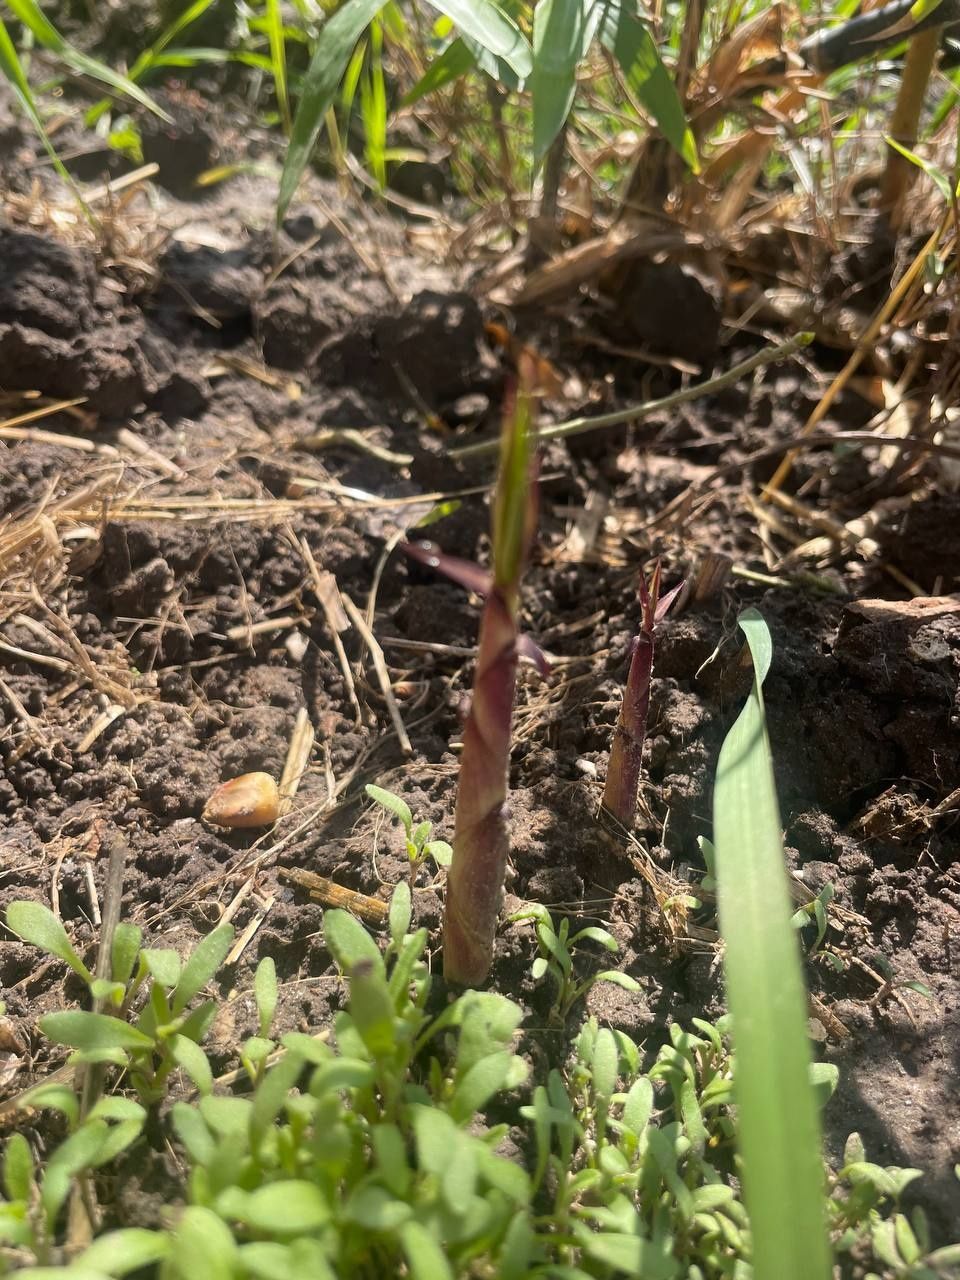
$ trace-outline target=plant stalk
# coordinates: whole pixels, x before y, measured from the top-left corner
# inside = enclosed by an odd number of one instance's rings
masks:
[[[649,707],[654,651],[654,616],[660,583],[660,564],[655,567],[649,591],[642,578],[640,584],[642,609],[641,628],[634,642],[627,683],[611,747],[603,800],[603,808],[627,829],[632,828],[636,812]]]
[[[517,619],[502,591],[495,587],[488,597],[483,614],[471,710],[464,731],[459,785],[457,793],[452,861],[448,872],[443,935],[444,975],[448,980],[472,986],[482,982],[489,972],[509,850],[507,807],[509,758],[517,663]]]
[[[448,872],[444,917],[444,975],[449,980],[474,987],[486,978],[490,968],[509,849],[507,798],[513,708],[520,636],[518,622],[520,581],[535,531],[536,505],[529,425],[532,416],[535,369],[521,362],[519,387],[505,416],[501,444],[500,468],[493,512],[493,571],[482,618],[471,709],[465,726],[456,804],[452,860]]]
[[[659,560],[655,567],[648,587],[641,576],[639,587],[641,606],[641,629],[634,642],[627,683],[610,753],[602,807],[625,828],[632,828],[635,819],[649,710],[656,630],[684,585],[682,582],[661,597],[661,568]]]
[[[533,443],[558,438],[567,438],[594,430],[623,425],[698,399],[730,386],[760,368],[787,358],[809,345],[814,335],[807,333],[801,333],[778,345],[765,348],[713,378],[683,388],[666,396],[606,414],[577,418],[542,428],[533,434]],[[483,456],[498,451],[498,439],[489,439],[450,449],[447,456],[457,461]]]
[[[929,82],[941,43],[942,26],[935,26],[915,34],[908,45],[899,92],[890,123],[889,134],[897,142],[911,151],[916,147],[920,121]],[[901,229],[906,213],[906,197],[918,173],[917,167],[893,148],[889,148],[880,191],[880,207],[887,215],[891,229],[895,231]]]

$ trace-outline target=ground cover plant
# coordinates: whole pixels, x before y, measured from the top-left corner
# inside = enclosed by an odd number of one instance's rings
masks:
[[[960,627],[957,527],[957,14],[951,2],[827,7],[571,2],[138,4],[126,9],[9,0],[0,20],[0,1002],[0,1270],[31,1275],[415,1276],[944,1277],[959,1273],[960,1135],[955,1124],[960,1008],[957,968]]]
[[[467,990],[432,1014],[426,928],[411,932],[411,887],[405,879],[393,891],[384,953],[352,914],[335,908],[323,914],[324,939],[349,990],[349,1006],[320,1034],[270,1037],[279,996],[274,962],[265,957],[253,978],[258,1031],[239,1049],[242,1069],[217,1082],[202,1047],[217,1003],[187,1008],[220,967],[234,935],[228,925],[207,936],[182,966],[176,951],[140,951],[140,930],[117,922],[109,946],[109,979],[92,977],[53,913],[35,902],[14,902],[7,911],[7,927],[71,968],[122,1016],[77,1010],[50,1014],[40,1024],[45,1036],[76,1048],[67,1064],[85,1070],[78,1093],[66,1084],[42,1084],[19,1099],[23,1109],[49,1108],[65,1117],[70,1132],[40,1169],[22,1133],[6,1143],[0,1223],[6,1256],[26,1278],[62,1274],[109,1279],[156,1265],[161,1276],[188,1277],[200,1266],[224,1276],[277,1277],[303,1266],[318,1276],[373,1275],[400,1268],[416,1278],[464,1274],[602,1276],[830,1275],[826,1251],[870,1257],[897,1276],[937,1277],[960,1265],[960,1245],[931,1250],[925,1218],[901,1213],[899,1196],[920,1171],[871,1165],[858,1135],[851,1135],[826,1199],[812,1108],[833,1090],[836,1068],[811,1073],[801,1003],[765,995],[757,974],[778,965],[781,979],[801,974],[786,903],[764,882],[783,878],[778,827],[761,831],[774,800],[760,691],[769,663],[769,635],[757,614],[742,621],[758,666],[754,692],[720,755],[717,801],[720,898],[756,894],[759,909],[735,943],[754,968],[728,958],[728,987],[740,1049],[735,1063],[723,1026],[695,1019],[696,1035],[674,1024],[651,1069],[643,1071],[640,1045],[590,1017],[569,1043],[569,1058],[529,1091],[529,1063],[514,1050],[524,1008],[498,993]],[[140,1139],[147,1111],[131,1098],[111,1093],[88,1104],[90,1073],[107,1063],[125,1073],[143,1101],[160,1102],[170,1067],[181,1066],[200,1098],[176,1101],[168,1115],[172,1138],[187,1163],[186,1206],[164,1230],[128,1227],[105,1233],[60,1268],[59,1221],[72,1192],[79,1206],[84,1182]],[[562,1021],[588,984],[565,994],[572,948],[586,936],[615,951],[611,935],[589,927],[570,940],[541,909],[537,933],[561,986],[555,1012]],[[762,818],[738,848],[734,821],[744,787],[753,790]],[[520,1131],[530,1168],[500,1151]],[[122,1018],[144,981],[150,988],[135,1024]],[[637,987],[616,971],[587,979]],[[506,1120],[491,1125],[488,1109],[496,1102]],[[241,1089],[222,1093],[239,1076]]]

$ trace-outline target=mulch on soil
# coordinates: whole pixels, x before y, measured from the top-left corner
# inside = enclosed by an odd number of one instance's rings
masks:
[[[447,494],[462,498],[430,532],[453,555],[485,556],[492,463],[454,464],[448,447],[494,431],[509,361],[490,343],[468,268],[412,249],[408,226],[350,204],[318,181],[273,244],[271,184],[241,177],[196,207],[167,200],[161,222],[174,232],[143,272],[12,217],[0,224],[0,382],[5,420],[54,401],[78,401],[6,435],[0,448],[0,698],[4,711],[0,789],[0,906],[27,896],[53,905],[82,951],[95,945],[106,832],[119,831],[129,847],[123,911],[155,945],[185,950],[227,914],[239,930],[261,918],[224,986],[246,994],[259,957],[273,955],[283,986],[278,1028],[319,1029],[343,997],[321,934],[321,909],[282,872],[307,869],[384,900],[406,868],[400,841],[362,791],[373,780],[398,792],[441,838],[451,836],[458,738],[479,614],[464,592],[383,550]],[[817,573],[771,585],[751,495],[776,465],[770,458],[680,504],[674,501],[712,469],[795,437],[837,363],[817,349],[735,388],[636,425],[549,444],[543,454],[542,537],[523,592],[528,624],[554,660],[550,680],[522,671],[512,781],[513,862],[507,906],[529,899],[608,924],[643,994],[595,987],[588,1008],[656,1051],[668,1023],[721,1012],[716,949],[657,905],[650,883],[681,885],[701,867],[696,839],[710,831],[712,777],[720,744],[747,687],[734,628],[739,609],[755,603],[772,627],[776,659],[765,691],[789,857],[813,893],[830,881],[837,890],[829,943],[845,962],[840,972],[814,959],[810,982],[826,1010],[821,1053],[841,1066],[841,1089],[826,1113],[833,1153],[858,1128],[872,1160],[924,1169],[916,1194],[942,1236],[955,1224],[960,1056],[960,858],[959,614],[948,609],[884,611],[854,605],[864,599],[904,600],[903,575],[936,595],[960,590],[959,499],[921,470],[884,492],[882,474],[864,449],[800,459],[790,489],[811,482],[803,501],[842,520],[862,513],[865,484],[887,499],[868,559],[835,549]],[[695,577],[708,551],[724,553],[749,574],[665,622],[658,648],[643,816],[634,841],[609,834],[595,818],[637,610],[637,574],[660,553],[667,581]],[[545,408],[554,419],[626,405],[680,384],[675,370],[582,345],[577,327],[557,312],[520,316],[520,332],[556,363],[570,396]],[[38,1015],[79,997],[60,967],[6,936],[0,940],[0,984],[14,1038],[3,1048],[0,1104],[57,1065],[35,1030]],[[290,812],[267,834],[209,830],[199,815],[218,782],[253,769],[281,775],[296,714],[306,709],[317,745]],[[529,926],[504,926],[493,984],[532,1008],[528,1051],[552,1062],[560,1039],[544,1025],[550,995],[527,977],[534,946]],[[331,629],[331,583],[367,616],[385,655],[411,752],[402,751],[371,658],[355,627]],[[213,1056],[227,1069],[238,1042],[256,1026],[251,998],[240,994],[215,1026]],[[823,425],[861,429],[873,411],[851,390]],[[686,290],[687,326],[704,358],[703,290]],[[439,924],[439,890],[423,881],[414,903],[420,923]],[[651,307],[664,283],[632,280],[631,307]],[[757,347],[741,334],[716,360],[724,368]],[[934,996],[881,989],[888,969],[897,982],[923,981]]]

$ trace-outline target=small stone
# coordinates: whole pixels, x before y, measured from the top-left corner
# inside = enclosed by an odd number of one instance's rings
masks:
[[[302,662],[309,645],[309,638],[298,628],[289,633],[285,641],[285,647],[292,662],[298,665]]]

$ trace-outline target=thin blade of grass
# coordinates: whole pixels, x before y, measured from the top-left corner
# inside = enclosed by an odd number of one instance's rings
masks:
[[[599,31],[601,42],[617,60],[632,91],[653,117],[664,136],[695,173],[699,171],[695,139],[687,123],[683,106],[674,82],[662,61],[652,36],[646,25],[619,0],[600,0],[601,9]]]
[[[401,106],[408,106],[453,82],[474,69],[476,63],[473,53],[463,39],[458,37],[440,54],[431,62],[419,80],[404,96],[401,101]]]
[[[285,134],[290,135],[292,124],[286,69],[286,54],[283,21],[279,0],[266,0],[267,30],[275,91]]]
[[[430,0],[431,6],[450,18],[461,34],[474,40],[495,56],[502,59],[524,80],[532,70],[531,50],[515,22],[489,0]]]
[[[147,69],[154,65],[154,58],[160,53],[180,34],[199,19],[210,7],[214,0],[194,0],[160,35],[152,45],[138,56],[130,70],[130,78],[137,81]]]
[[[347,0],[322,29],[303,83],[303,89],[293,122],[290,141],[280,183],[277,208],[277,222],[282,222],[306,167],[338,85],[360,36],[383,6],[385,0]]]
[[[344,121],[348,122],[352,111],[366,58],[368,41],[365,37],[359,41],[349,61],[341,82],[340,93],[340,105]]]
[[[728,1006],[732,1015],[735,1061],[734,1082],[746,1204],[751,1220],[755,1280],[829,1280],[831,1267],[824,1212],[824,1180],[818,1115],[811,1085],[804,984],[783,853],[781,827],[761,688],[772,661],[772,643],[766,623],[755,609],[747,609],[739,619],[754,661],[754,683],[748,701],[725,739],[718,763],[714,800],[714,823],[717,890]]]
[[[138,82],[146,72],[159,66],[191,66],[201,62],[229,61],[233,58],[228,50],[178,49],[163,57],[163,52],[174,39],[203,15],[215,0],[194,0],[191,4],[164,30],[151,46],[140,53],[129,70],[128,77],[132,82]],[[93,127],[99,119],[110,107],[110,100],[102,100],[90,108],[86,114],[85,121],[88,127]]]
[[[153,100],[128,77],[118,73],[105,64],[73,47],[65,40],[41,11],[35,0],[7,0],[9,8],[15,15],[31,32],[39,44],[57,54],[68,67],[80,74],[84,74],[106,85],[118,93],[138,102],[163,120],[170,122],[170,117]]]
[[[368,168],[382,190],[386,186],[387,114],[386,91],[382,60],[383,42],[383,27],[380,19],[375,19],[370,27],[369,54],[366,74],[361,81],[361,109],[365,134],[365,154]]]
[[[97,226],[96,218],[82,197],[71,175],[64,165],[52,143],[41,119],[26,76],[7,28],[0,18],[0,72],[5,76],[24,112],[31,122],[58,175],[73,193],[87,221],[93,226]]]

